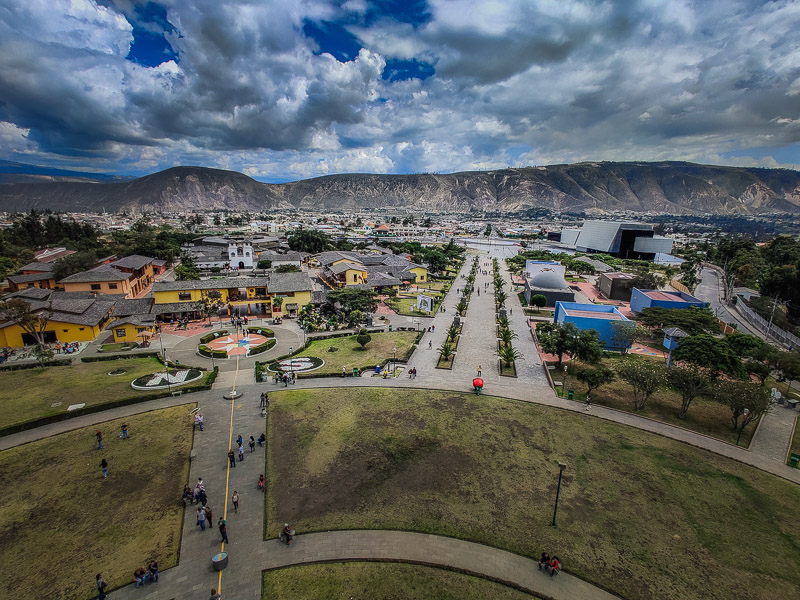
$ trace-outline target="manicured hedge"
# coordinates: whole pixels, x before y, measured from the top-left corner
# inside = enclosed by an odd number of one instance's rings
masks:
[[[269,338],[274,338],[274,331],[268,328],[264,327],[248,327],[247,329],[249,333],[257,334],[262,335]]]
[[[213,370],[207,373],[204,379],[203,384],[210,387],[214,383],[219,371],[219,367],[215,366]]]
[[[152,357],[159,357],[159,352],[144,352],[142,353],[138,353],[132,354],[128,353],[122,354],[102,355],[82,357],[80,362],[85,362],[87,363],[92,362],[107,361],[121,359],[143,358]]]
[[[198,353],[203,356],[210,358],[212,357],[214,358],[227,359],[227,352],[224,350],[213,350],[207,346],[201,344],[198,348]]]
[[[45,361],[42,365],[38,362],[24,363],[4,365],[0,365],[0,371],[9,371],[42,367],[63,366],[68,366],[73,362],[70,360],[57,360],[53,361]]]
[[[220,336],[228,334],[227,330],[218,330],[220,331],[211,332],[201,337],[199,341],[200,345],[204,345]]]
[[[257,346],[250,348],[249,355],[259,354],[268,350],[275,346],[277,342],[274,338],[270,338],[264,343]]]

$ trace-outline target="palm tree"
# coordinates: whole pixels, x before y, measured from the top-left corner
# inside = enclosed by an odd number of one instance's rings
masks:
[[[467,308],[466,304],[462,299],[456,307],[457,311],[463,316]]]
[[[509,329],[509,322],[508,318],[504,316],[505,317],[500,317],[498,320],[498,324],[500,329]]]
[[[499,332],[499,337],[502,343],[506,346],[510,346],[512,341],[513,340],[518,338],[518,335],[514,332],[507,328],[501,328]]]
[[[459,332],[459,327],[455,325],[451,325],[448,330],[448,340],[454,342]]]
[[[445,361],[449,361],[453,355],[453,349],[450,343],[445,342],[438,348],[438,352],[440,355],[441,360]]]
[[[508,295],[501,289],[495,293],[495,298],[496,302],[499,307],[503,307],[504,305],[506,300],[508,299]]]
[[[520,353],[509,344],[501,347],[497,352],[498,357],[500,358],[505,367],[510,367],[517,360],[523,358],[523,355]]]

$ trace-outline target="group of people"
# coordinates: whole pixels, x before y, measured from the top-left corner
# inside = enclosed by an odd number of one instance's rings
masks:
[[[243,317],[231,316],[230,321],[232,326],[242,329],[248,325],[248,317],[246,316]]]
[[[185,486],[182,495],[182,500],[191,504],[198,502],[204,507],[207,505],[207,496],[202,478],[198,478],[198,482],[193,490],[189,485]]]
[[[158,564],[156,560],[151,560],[148,565],[137,568],[134,572],[134,579],[136,588],[143,586],[147,582],[153,583],[158,582],[159,575]],[[101,579],[103,578],[98,579],[98,586]]]
[[[408,370],[409,376],[410,379],[415,378],[417,374],[417,370],[416,367],[415,367]]]
[[[292,370],[291,374],[284,372],[276,372],[274,376],[274,382],[277,386],[277,384],[282,381],[287,388],[289,383],[296,384],[296,373]]]
[[[543,552],[538,563],[539,569],[549,573],[551,578],[560,572],[561,566],[560,559],[555,555],[551,557],[548,552]]]
[[[57,354],[70,354],[76,352],[80,349],[80,342],[66,342],[62,343],[57,341],[54,346],[55,352]]]

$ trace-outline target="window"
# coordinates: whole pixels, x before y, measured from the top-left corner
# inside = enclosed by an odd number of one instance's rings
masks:
[[[118,289],[118,284],[116,283],[109,283],[108,285],[109,289],[114,289],[114,290]]]
[[[83,331],[86,329],[82,327],[78,329],[80,330],[78,331]]]
[[[101,289],[101,285],[99,284],[90,284],[90,289],[93,290],[99,290]]]
[[[179,292],[178,296],[180,301],[184,301],[191,300],[191,293],[189,292]]]
[[[249,254],[251,253],[247,252],[246,251],[245,256],[249,257],[251,255]]]
[[[126,330],[123,328],[119,328],[121,329],[115,329],[115,335],[118,337],[125,337],[126,335]]]

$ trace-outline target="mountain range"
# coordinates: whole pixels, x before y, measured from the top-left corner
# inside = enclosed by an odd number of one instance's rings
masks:
[[[628,211],[656,214],[759,214],[800,212],[800,172],[794,170],[717,166],[680,162],[595,162],[440,174],[381,175],[377,174],[339,174],[280,184],[261,183],[241,173],[202,167],[176,167],[130,180],[100,179],[89,173],[51,170],[2,161],[0,168],[0,211],[26,211],[33,208],[70,212],[156,212],[226,210],[267,211],[273,209],[348,209],[405,208],[416,211],[518,211],[535,208],[603,215]],[[4,166],[14,165],[11,174]]]

